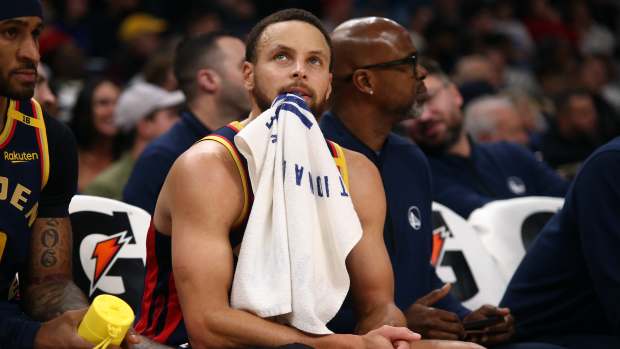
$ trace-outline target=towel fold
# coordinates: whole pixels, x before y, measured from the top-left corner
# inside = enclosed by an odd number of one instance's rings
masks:
[[[342,178],[315,119],[302,98],[292,94],[277,96],[271,107],[242,129],[235,137],[235,144],[247,160],[249,176],[254,193],[254,201],[241,246],[233,282],[231,297],[231,306],[254,313],[261,317],[275,317],[276,321],[288,324],[302,331],[314,334],[327,334],[332,333],[325,325],[339,310],[347,294],[350,282],[345,262],[346,257],[362,236],[362,228]]]

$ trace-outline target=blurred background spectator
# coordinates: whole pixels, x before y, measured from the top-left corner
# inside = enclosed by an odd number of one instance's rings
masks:
[[[41,104],[48,114],[54,117],[58,115],[58,110],[57,99],[55,94],[50,86],[49,82],[51,77],[51,73],[49,68],[45,64],[39,63],[37,70],[37,81],[35,87],[34,94],[34,98]]]
[[[79,175],[78,180],[78,191],[81,192],[97,175],[108,167],[112,162],[118,158],[122,150],[122,142],[116,125],[114,121],[114,114],[120,90],[117,84],[108,79],[98,78],[87,82],[79,93],[75,105],[72,110],[71,128],[75,135],[78,147],[78,155],[79,159],[78,166]]]
[[[496,96],[484,96],[471,101],[465,110],[465,120],[464,127],[467,133],[477,142],[489,142],[508,141],[527,146],[528,142],[528,137],[523,118],[521,118],[512,102],[508,97]]]

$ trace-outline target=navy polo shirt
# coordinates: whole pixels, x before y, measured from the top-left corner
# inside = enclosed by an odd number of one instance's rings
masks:
[[[142,208],[153,215],[158,196],[167,175],[175,160],[193,144],[211,132],[208,128],[203,125],[189,110],[181,112],[181,119],[168,131],[148,145],[137,160],[123,193],[123,201]]]
[[[431,180],[427,160],[418,147],[409,141],[393,133],[389,135],[380,153],[376,153],[351,134],[333,114],[327,113],[320,121],[320,126],[326,138],[334,141],[344,147],[363,154],[377,166],[381,175],[387,199],[387,213],[384,228],[384,238],[394,271],[395,281],[395,303],[401,310],[405,310],[418,299],[433,290],[441,287],[444,283],[439,279],[430,263],[432,248],[432,201]],[[356,324],[351,301],[348,297],[340,311],[328,326],[336,333],[352,333]],[[448,295],[433,306],[456,313],[462,318],[469,313],[453,295]],[[413,225],[408,216],[413,213],[420,219]]]
[[[501,304],[510,308],[516,320],[518,337],[527,339],[545,335],[597,334],[620,336],[620,233],[620,138],[616,138],[592,154],[586,161],[570,187],[564,206],[548,223],[531,246],[510,282]]]
[[[569,184],[548,166],[535,158],[527,149],[516,144],[506,142],[488,143],[475,143],[470,140],[471,148],[471,154],[469,158],[444,153],[440,154],[427,153],[433,179],[433,188],[436,201],[448,207],[466,219],[472,211],[494,200],[530,196],[543,196],[564,197]]]

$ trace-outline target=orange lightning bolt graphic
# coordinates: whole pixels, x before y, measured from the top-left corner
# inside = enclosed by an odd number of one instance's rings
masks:
[[[101,276],[102,276],[122,246],[119,242],[122,236],[117,236],[109,239],[98,242],[94,249],[91,259],[96,259],[94,274],[92,285],[96,285]]]
[[[443,246],[445,241],[441,233],[439,232],[433,232],[433,239],[432,249],[431,264],[436,267],[438,262],[439,262],[439,258],[443,249]]]

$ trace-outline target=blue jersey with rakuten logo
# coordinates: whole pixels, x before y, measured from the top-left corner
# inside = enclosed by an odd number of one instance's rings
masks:
[[[384,238],[394,271],[395,281],[395,303],[401,310],[405,310],[419,298],[440,287],[444,284],[436,275],[434,267],[430,264],[432,248],[432,213],[431,209],[432,199],[431,180],[427,161],[424,155],[416,145],[405,139],[394,134],[390,134],[379,155],[351,134],[333,114],[327,113],[319,122],[325,137],[333,140],[344,147],[364,154],[376,165],[381,175],[387,201],[387,213],[384,228]],[[331,330],[338,333],[352,333],[356,324],[351,298],[347,297],[345,303],[337,315],[328,325]],[[469,311],[461,305],[459,301],[450,294],[438,302],[433,306],[456,313],[461,317],[465,316]]]
[[[38,203],[41,190],[47,182],[49,171],[49,157],[45,124],[40,106],[33,100],[9,100],[6,121],[0,137],[0,298],[6,300],[9,296],[9,288],[16,274],[24,265],[28,255],[31,232],[30,228],[37,216]]]

